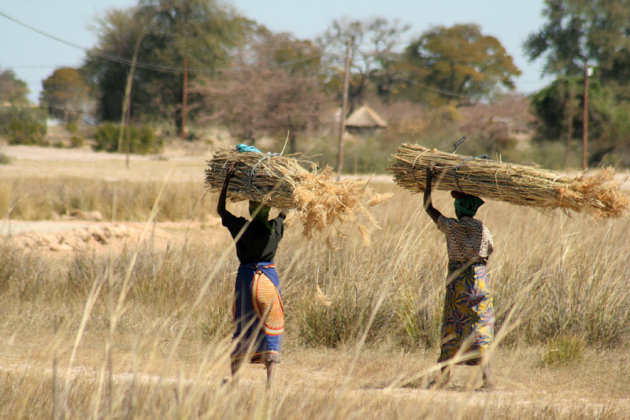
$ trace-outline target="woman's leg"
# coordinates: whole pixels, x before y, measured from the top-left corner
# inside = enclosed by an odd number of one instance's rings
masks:
[[[276,363],[272,361],[267,361],[266,363],[267,383],[267,388],[270,389],[273,383]]]
[[[487,387],[491,387],[493,384],[490,378],[490,363],[489,361],[483,366],[482,367],[482,371],[483,385],[481,386]]]
[[[239,358],[231,361],[231,372],[232,376],[234,376],[240,367],[242,362],[243,361]]]

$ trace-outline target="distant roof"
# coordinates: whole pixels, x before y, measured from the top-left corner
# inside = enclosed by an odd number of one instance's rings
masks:
[[[364,105],[353,112],[347,119],[345,125],[348,127],[363,127],[367,128],[374,127],[387,127],[387,124],[376,112],[366,105]]]

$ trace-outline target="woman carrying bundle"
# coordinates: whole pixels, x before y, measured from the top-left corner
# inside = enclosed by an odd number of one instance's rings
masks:
[[[488,289],[487,282],[486,263],[493,250],[493,243],[491,234],[481,221],[474,219],[477,210],[484,202],[478,197],[455,191],[450,192],[455,199],[454,205],[457,218],[447,218],[432,206],[431,197],[431,184],[435,170],[434,164],[426,169],[426,186],[424,196],[424,207],[431,218],[445,235],[449,260],[446,293],[441,333],[441,352],[438,363],[461,359],[461,363],[469,365],[481,365],[484,387],[490,387],[490,363],[482,357],[488,350],[494,338],[494,320],[493,299]],[[450,366],[444,366],[441,371],[447,373],[440,381],[444,383],[450,378]]]
[[[279,362],[284,322],[283,306],[278,278],[273,261],[279,242],[283,236],[285,214],[281,212],[274,220],[268,220],[270,208],[259,203],[250,201],[249,210],[252,220],[235,216],[226,210],[226,196],[229,183],[234,174],[234,165],[228,170],[218,201],[217,212],[221,217],[223,225],[227,227],[236,243],[237,255],[240,262],[235,287],[234,315],[235,329],[234,333],[235,347],[231,356],[231,371],[233,376],[244,361],[248,360],[252,363],[263,363],[266,367],[268,387],[272,384],[274,365]]]

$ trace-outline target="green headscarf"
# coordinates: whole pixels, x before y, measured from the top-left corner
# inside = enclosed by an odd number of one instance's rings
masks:
[[[474,216],[480,206],[484,204],[484,201],[478,197],[473,195],[466,194],[456,198],[454,204],[455,210],[463,215],[470,216]]]
[[[258,202],[250,201],[249,204],[249,211],[252,216],[256,211],[256,209],[260,208],[256,214],[253,219],[263,224],[271,231],[274,231],[268,221],[270,211],[270,207],[262,204]]]

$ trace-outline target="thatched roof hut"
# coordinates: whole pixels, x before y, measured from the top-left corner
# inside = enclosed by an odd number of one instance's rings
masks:
[[[356,110],[346,119],[345,126],[350,131],[355,131],[364,132],[387,127],[387,122],[368,106],[364,105]]]

